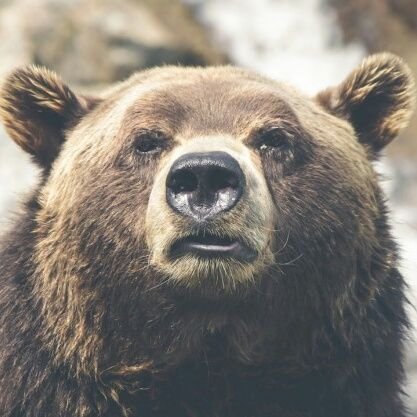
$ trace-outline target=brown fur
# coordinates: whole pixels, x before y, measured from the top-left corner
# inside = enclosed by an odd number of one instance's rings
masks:
[[[1,108],[1,117],[8,133],[12,139],[28,153],[39,158],[43,164],[50,163],[57,155],[61,144],[64,139],[63,132],[77,122],[78,119],[94,105],[94,100],[81,96],[77,97],[52,71],[34,66],[14,71],[3,88]]]
[[[0,327],[4,336],[0,344],[0,383],[6,387],[0,395],[0,411],[5,417],[180,416],[265,417],[278,415],[288,417],[399,417],[404,415],[399,395],[401,383],[401,345],[406,322],[402,279],[397,269],[397,253],[387,225],[385,206],[370,159],[402,129],[412,110],[413,82],[400,59],[384,54],[369,59],[338,87],[311,99],[288,86],[233,67],[199,68],[164,67],[142,72],[94,99],[76,95],[50,72],[33,67],[13,73],[4,84],[0,107],[9,135],[44,167],[44,178],[19,225],[6,241],[1,257]],[[253,263],[241,263],[226,259],[206,260],[186,257],[173,261],[167,254],[171,243],[195,229],[196,225],[170,210],[165,200],[165,180],[170,166],[181,154],[218,149],[234,156],[247,178],[247,191],[234,209],[211,222],[205,230],[221,236],[237,236],[260,253]],[[135,142],[141,133],[155,130],[165,138],[160,153],[145,155],[135,152]],[[261,146],[266,127],[280,131],[278,148]]]

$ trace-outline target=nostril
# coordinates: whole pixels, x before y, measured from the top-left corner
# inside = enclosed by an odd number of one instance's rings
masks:
[[[171,176],[168,186],[174,194],[185,193],[190,193],[196,191],[198,187],[198,179],[196,175],[192,172],[187,170],[182,170]]]
[[[229,189],[233,189],[238,188],[239,184],[239,180],[235,174],[226,169],[222,168],[214,168],[210,173],[208,180],[208,187],[213,191],[219,191]]]

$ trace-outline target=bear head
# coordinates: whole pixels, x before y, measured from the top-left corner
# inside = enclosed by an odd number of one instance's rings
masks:
[[[284,313],[286,321],[323,311],[340,312],[354,299],[370,300],[377,289],[377,280],[395,263],[395,252],[388,244],[384,203],[372,163],[384,147],[396,137],[409,120],[413,105],[413,80],[407,67],[398,57],[380,53],[367,59],[340,84],[310,98],[289,86],[234,67],[195,68],[163,67],[141,72],[97,97],[76,94],[51,71],[34,66],[14,71],[3,85],[0,108],[8,134],[40,165],[42,180],[36,193],[37,202],[34,263],[38,278],[34,283],[52,332],[59,330],[61,351],[74,351],[89,320],[104,316],[104,310],[125,307],[125,317],[133,318],[139,299],[157,294],[165,300],[174,294],[182,299],[216,303],[218,309],[230,309],[256,297],[258,306],[273,306]],[[85,344],[92,343],[85,335]]]

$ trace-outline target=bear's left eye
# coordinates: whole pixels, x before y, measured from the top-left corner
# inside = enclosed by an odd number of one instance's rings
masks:
[[[135,151],[140,154],[152,154],[161,152],[165,148],[166,139],[163,133],[156,131],[147,131],[143,132],[136,136],[134,144]]]
[[[255,143],[255,147],[261,151],[265,152],[266,151],[279,149],[283,150],[287,148],[289,144],[288,137],[282,129],[277,127],[273,127],[271,128],[266,128],[259,131],[256,136],[254,141]]]

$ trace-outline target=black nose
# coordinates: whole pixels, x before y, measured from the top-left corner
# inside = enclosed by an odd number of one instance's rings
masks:
[[[166,186],[167,202],[173,209],[182,214],[200,221],[213,217],[218,214],[232,209],[237,203],[242,195],[245,183],[245,179],[238,162],[231,156],[224,152],[209,152],[205,153],[191,153],[182,156],[174,162],[167,177]]]

